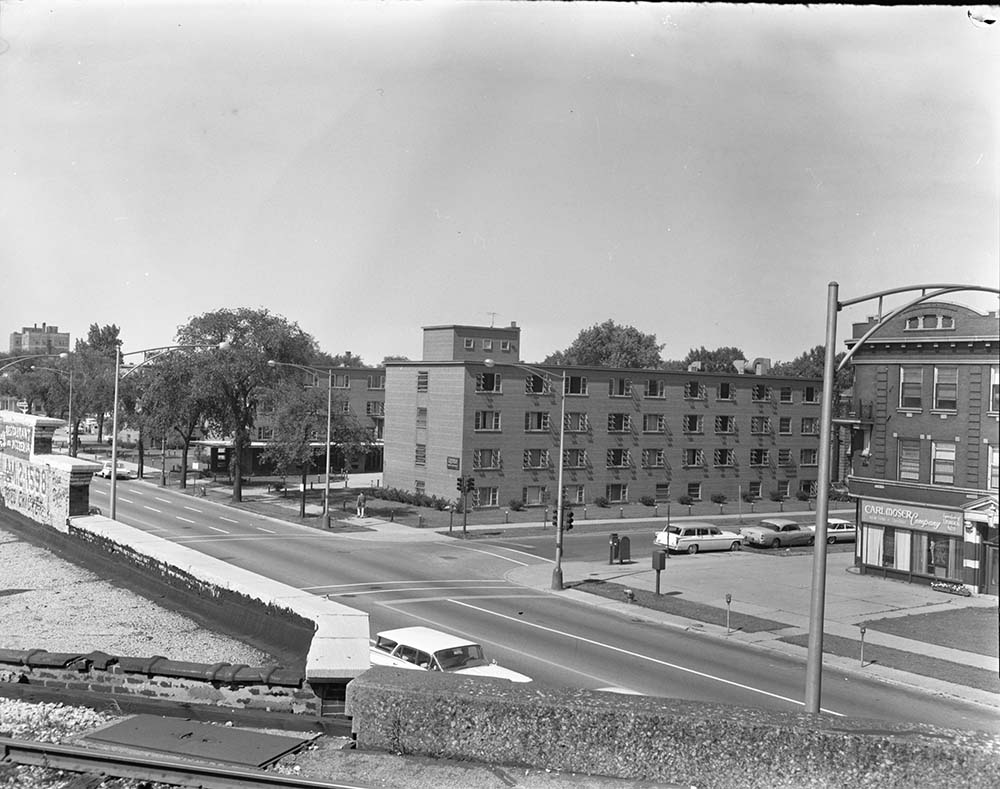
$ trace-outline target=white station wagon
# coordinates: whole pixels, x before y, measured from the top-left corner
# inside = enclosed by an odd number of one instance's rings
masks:
[[[712,524],[700,522],[689,522],[687,523],[671,525],[656,534],[654,543],[671,551],[695,554],[700,551],[723,550],[739,551],[742,547],[742,539],[740,534],[722,529]]]
[[[372,664],[405,669],[439,671],[467,675],[500,678],[523,683],[532,681],[530,677],[500,666],[486,659],[481,645],[453,635],[422,626],[416,626],[382,631],[371,641],[370,656]]]

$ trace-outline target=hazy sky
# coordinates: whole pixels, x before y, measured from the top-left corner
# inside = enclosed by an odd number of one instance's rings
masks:
[[[297,323],[332,354],[348,350],[375,364],[386,355],[421,356],[421,326],[453,323],[522,326],[522,358],[533,362],[571,343],[582,328],[611,319],[657,335],[665,358],[682,358],[692,346],[738,345],[749,356],[787,360],[823,341],[827,282],[837,280],[844,299],[907,284],[947,282],[998,285],[998,163],[1000,26],[976,27],[961,8],[490,2],[52,2],[0,0],[0,337],[43,320],[81,338],[91,323],[120,325],[125,351],[170,343],[188,318],[222,307],[265,307]],[[840,338],[875,306],[842,312]],[[967,296],[955,300],[995,310],[996,298]]]

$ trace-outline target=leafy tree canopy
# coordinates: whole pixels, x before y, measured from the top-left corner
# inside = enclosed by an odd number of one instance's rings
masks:
[[[361,368],[368,368],[371,366],[364,363],[362,357],[354,355],[349,350],[341,354],[331,355],[324,352],[319,352],[311,365],[320,368],[340,367]]]
[[[724,372],[731,373],[737,371],[733,363],[737,360],[746,358],[743,352],[739,347],[724,346],[711,351],[703,346],[697,349],[692,348],[681,362],[677,365],[677,369],[687,369],[693,362],[701,362],[703,372]]]
[[[825,351],[825,345],[816,345],[789,362],[777,362],[772,368],[773,373],[779,375],[802,377],[822,378],[824,373]],[[849,365],[835,375],[835,390],[844,391],[853,385],[853,371]],[[844,357],[844,352],[840,352],[834,356],[835,369]]]
[[[385,356],[381,362],[381,366],[385,366],[387,363],[394,362],[406,362],[411,361],[409,357],[403,356]]]
[[[120,345],[120,330],[117,325],[111,324],[100,327],[95,323],[90,325],[86,340],[78,339],[76,343],[76,351],[81,351],[85,349],[89,349],[103,356],[114,358],[115,351]]]
[[[659,353],[665,345],[657,344],[655,334],[645,334],[630,326],[620,326],[610,319],[601,324],[582,330],[571,346],[563,351],[557,351],[544,358],[543,364],[617,367],[622,368],[658,368],[663,363]]]

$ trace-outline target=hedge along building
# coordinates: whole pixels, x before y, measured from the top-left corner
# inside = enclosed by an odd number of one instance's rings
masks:
[[[1000,366],[997,362],[1000,328],[997,312],[982,314],[963,306],[944,302],[926,302],[887,319],[854,353],[854,414],[849,490],[856,498],[860,536],[856,548],[856,562],[864,572],[921,583],[945,581],[994,595],[999,591],[997,515],[1000,460],[998,456],[998,418],[1000,414]],[[850,348],[880,321],[872,318],[853,326]]]
[[[456,499],[456,476],[473,476],[476,487],[472,500],[477,508],[554,504],[558,474],[562,374],[566,373],[564,457],[564,487],[569,505],[669,500],[689,496],[696,501],[724,495],[731,502],[742,494],[763,498],[814,494],[817,477],[821,380],[770,375],[767,360],[744,363],[730,373],[523,365],[519,357],[520,330],[514,323],[510,327],[438,326],[424,328],[424,360],[417,362],[391,362],[386,367],[385,486]]]

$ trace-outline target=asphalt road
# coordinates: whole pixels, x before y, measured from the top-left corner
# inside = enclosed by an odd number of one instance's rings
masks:
[[[553,560],[553,533],[469,540],[438,539],[424,532],[420,541],[373,540],[365,533],[333,533],[273,520],[149,484],[122,480],[118,482],[118,517],[123,522],[283,583],[324,595],[369,613],[372,632],[418,623],[464,635],[485,645],[488,654],[502,664],[546,683],[586,688],[612,688],[638,693],[787,710],[802,710],[805,662],[644,620],[639,610],[631,618],[508,582],[504,575],[516,566]],[[976,706],[825,670],[823,708],[832,714],[998,731],[994,712]],[[607,534],[574,532],[566,536],[566,559],[607,556]],[[633,559],[649,555],[650,528],[616,530],[633,538]],[[95,478],[90,500],[107,512],[109,482]]]

